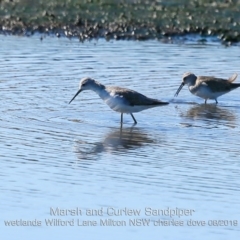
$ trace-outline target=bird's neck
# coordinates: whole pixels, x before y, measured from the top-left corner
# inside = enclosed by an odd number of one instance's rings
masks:
[[[106,87],[102,84],[98,82],[97,81],[95,85],[92,89],[95,93],[99,95],[99,97],[103,99],[103,100],[105,99],[107,94]]]
[[[194,94],[198,89],[198,87],[195,83],[193,84],[189,84],[188,87],[190,92]]]
[[[187,83],[187,84],[189,88],[194,87],[196,85],[196,81],[194,80],[190,81]]]

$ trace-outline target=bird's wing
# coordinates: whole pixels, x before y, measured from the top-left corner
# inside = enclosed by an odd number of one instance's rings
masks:
[[[114,87],[114,89],[113,91],[119,96],[123,98],[128,102],[130,106],[145,105],[161,105],[168,104],[167,102],[163,102],[159,100],[146,97],[146,96],[136,91],[124,88],[118,87]]]
[[[198,84],[200,84],[207,85],[212,91],[213,92],[220,92],[229,91],[233,89],[234,88],[232,83],[227,80],[219,78],[211,77],[202,76],[198,78]]]

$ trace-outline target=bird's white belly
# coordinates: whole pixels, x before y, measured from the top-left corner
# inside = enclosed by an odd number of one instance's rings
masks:
[[[109,107],[113,110],[117,112],[124,113],[132,113],[141,111],[147,108],[143,106],[131,106],[125,103],[127,102],[120,96],[116,96],[114,97],[111,96],[105,99],[104,100]]]
[[[207,86],[202,85],[198,87],[194,89],[195,88],[189,88],[190,92],[195,95],[204,99],[216,99],[220,96],[226,93],[227,92],[212,92],[210,88]]]

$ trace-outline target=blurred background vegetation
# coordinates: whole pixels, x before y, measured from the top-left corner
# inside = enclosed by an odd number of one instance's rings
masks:
[[[222,41],[229,42],[240,42],[240,0],[189,0],[114,0],[40,0],[0,0],[0,29],[2,33],[21,34],[32,34],[37,31],[56,34],[58,36],[63,34],[69,37],[73,36],[77,36],[82,40],[90,38],[95,38],[104,37],[108,39],[136,39],[143,40],[174,36],[195,33],[207,36],[211,35],[218,36]]]

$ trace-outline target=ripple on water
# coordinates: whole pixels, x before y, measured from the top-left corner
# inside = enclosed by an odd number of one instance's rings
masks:
[[[194,219],[237,219],[239,215],[239,127],[240,111],[237,90],[220,98],[219,105],[212,104],[204,105],[202,99],[192,96],[185,87],[178,98],[173,97],[181,81],[182,74],[186,71],[191,71],[198,75],[213,75],[227,77],[239,70],[239,55],[235,48],[224,48],[224,46],[163,44],[156,41],[138,42],[125,41],[107,42],[103,41],[79,43],[74,39],[70,41],[63,38],[57,40],[50,37],[41,42],[38,38],[1,37],[1,67],[0,88],[1,92],[0,119],[0,142],[1,219],[14,218],[35,217],[41,219],[49,218],[49,206],[71,208],[78,206],[84,209],[112,206],[116,208],[130,207],[143,209],[147,207],[163,208],[174,207],[195,209]],[[120,129],[120,114],[113,112],[94,93],[88,92],[81,93],[70,106],[69,101],[77,91],[79,80],[85,76],[90,76],[107,85],[117,85],[133,89],[151,97],[172,102],[168,106],[152,109],[134,114],[139,124],[132,126],[132,117],[124,114],[124,128]],[[189,227],[175,228],[171,231],[167,228],[116,228],[113,233],[110,227],[82,230],[83,235],[90,238],[99,234],[110,239],[113,234],[119,239],[136,233],[143,238],[153,238],[160,235],[167,239],[178,238],[183,240],[204,236],[208,239],[224,239],[228,238],[237,239],[238,229],[229,226],[218,228],[194,228],[194,236],[190,235]],[[72,237],[79,236],[79,228],[72,228],[70,233],[68,228],[58,230],[42,227],[60,240],[67,234]],[[4,229],[2,235],[16,237],[17,232]],[[48,239],[41,231],[28,229],[37,236]],[[26,230],[21,233],[26,239]],[[158,219],[153,216],[152,220]]]

